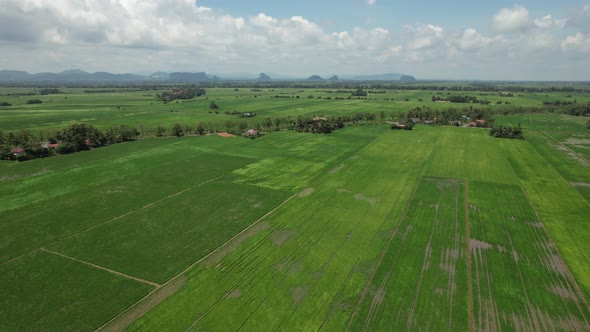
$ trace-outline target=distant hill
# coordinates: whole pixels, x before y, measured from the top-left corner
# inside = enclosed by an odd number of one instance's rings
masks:
[[[143,81],[147,79],[145,76],[129,74],[115,74],[104,72],[89,73],[78,69],[68,70],[59,73],[51,73],[47,72],[43,73],[32,74],[22,71],[5,70],[0,72],[0,82],[37,82],[41,83],[64,82],[120,82]]]
[[[260,76],[255,80],[260,81],[271,81],[272,79],[272,78],[264,73],[260,73]]]
[[[0,83],[106,83],[122,83],[167,82],[186,83],[218,81],[235,79],[244,80],[254,80],[264,82],[274,81],[274,79],[283,80],[302,80],[293,76],[288,76],[277,74],[271,74],[261,73],[257,76],[254,74],[240,73],[234,74],[212,74],[208,75],[204,72],[175,72],[171,73],[163,72],[155,72],[148,76],[144,75],[130,74],[115,74],[107,72],[99,72],[91,73],[78,69],[72,69],[57,73],[45,72],[33,74],[24,71],[14,70],[0,70]],[[404,74],[392,73],[387,74],[367,75],[343,75],[342,79],[346,81],[390,81],[413,82],[416,80],[413,76]],[[311,82],[323,82],[327,81],[332,82],[339,81],[341,77],[334,75],[326,80],[318,75],[312,75],[305,80]]]
[[[396,73],[385,73],[387,74],[367,75],[356,75],[351,77],[352,80],[371,81],[401,81],[403,77],[404,79],[405,77],[404,81],[410,81],[410,78],[414,80],[416,79],[413,76]]]
[[[31,75],[28,73],[24,71],[10,70],[4,70],[0,71],[0,81],[6,81],[4,82],[11,81],[19,81],[28,79]]]
[[[408,75],[402,75],[402,78],[401,76],[400,81],[407,82],[414,82],[416,81],[415,77]]]
[[[307,77],[307,81],[324,81],[324,79],[318,75],[313,75],[308,78]]]
[[[150,75],[149,74],[149,78],[159,80],[168,80],[169,78],[169,73],[165,72],[155,72]]]
[[[204,72],[191,73],[189,72],[173,72],[175,73],[170,73],[168,80],[170,81],[177,82],[187,82],[206,81],[211,79],[205,74],[207,73]]]

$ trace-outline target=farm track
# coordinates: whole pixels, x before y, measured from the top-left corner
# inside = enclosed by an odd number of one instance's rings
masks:
[[[383,260],[384,257],[387,252],[389,247],[396,235],[398,231],[400,226],[405,219],[410,206],[415,194],[419,187],[422,177],[420,177],[417,181],[414,189],[406,206],[398,224],[389,239],[372,271],[370,276],[367,281],[360,295],[358,302],[349,319],[346,329],[348,332],[352,323],[359,310],[362,303],[371,284],[377,270]]]
[[[249,230],[269,215],[274,212],[300,193],[296,193],[289,197],[271,210],[255,221],[243,230],[203,257],[193,263],[181,272],[158,287],[136,302],[132,304],[126,309],[95,330],[98,331],[117,331],[121,329],[125,329],[133,323],[137,319],[149,311],[174,293],[178,289],[176,289],[157,301],[155,301],[144,307],[140,304],[147,302],[161,289],[174,284],[175,281],[183,277],[184,274],[216,253]],[[116,326],[118,329],[111,329],[110,326]],[[128,317],[136,318],[134,319],[125,319]],[[136,307],[139,311],[138,313]]]
[[[150,203],[141,207],[128,212],[108,220],[102,223],[93,226],[48,244],[30,251],[26,253],[13,258],[4,262],[0,263],[2,265],[16,260],[22,257],[32,253],[49,247],[63,241],[70,239],[97,228],[116,221],[137,212],[153,206],[164,201],[206,184],[218,180],[224,176],[220,176],[203,182],[182,190]]]
[[[106,271],[110,273],[130,279],[158,288],[162,286],[162,285],[146,280],[128,275],[121,272],[117,271],[98,265],[88,262],[69,256],[59,253],[45,248],[39,249],[45,252],[59,256],[68,259],[90,266],[99,269]]]

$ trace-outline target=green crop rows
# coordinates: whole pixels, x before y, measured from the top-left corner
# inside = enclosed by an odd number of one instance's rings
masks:
[[[516,125],[519,121],[525,129],[525,140],[493,139],[485,129],[417,125],[413,131],[391,131],[386,124],[349,127],[324,136],[280,130],[254,140],[218,137],[148,138],[89,151],[20,163],[0,161],[0,331],[120,330],[145,331],[249,330],[428,330],[590,330],[590,230],[587,217],[590,212],[590,135],[580,119],[556,114],[497,117],[497,123]],[[2,96],[17,107],[0,110],[0,122],[5,129],[15,129],[26,123],[31,130],[62,125],[87,118],[98,126],[126,123],[147,125],[188,121],[223,121],[231,116],[210,114],[207,101],[150,105],[146,92],[89,96],[74,88],[41,106],[21,106],[20,97]],[[430,97],[431,91],[388,91],[373,98],[396,98],[392,101],[307,99],[307,95],[335,96],[324,91],[287,89],[257,92],[246,89],[210,89],[207,96],[230,110],[242,107],[265,116],[371,111],[397,112],[420,104],[414,99]],[[538,103],[545,96],[514,97],[514,104]],[[284,93],[302,96],[298,99],[269,98]],[[556,93],[548,98],[566,98]],[[181,112],[166,111],[176,106]]]

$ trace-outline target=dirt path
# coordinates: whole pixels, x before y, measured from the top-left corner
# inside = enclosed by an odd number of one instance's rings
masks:
[[[120,331],[124,330],[131,325],[138,319],[162,302],[179,289],[182,285],[178,287],[170,287],[178,284],[178,279],[185,279],[184,274],[199,264],[216,255],[229,245],[236,239],[241,240],[244,234],[246,234],[261,221],[299,194],[297,193],[289,197],[274,208],[259,218],[243,230],[203,257],[193,263],[178,274],[170,279],[159,287],[142,298],[101,326],[95,331]],[[159,289],[170,288],[164,295],[158,293]]]
[[[31,253],[37,251],[42,250],[53,245],[65,240],[72,238],[89,231],[102,226],[113,222],[123,218],[134,213],[150,207],[155,205],[161,202],[171,198],[182,194],[186,192],[201,186],[214,181],[222,177],[220,176],[200,183],[172,194],[143,206],[123,214],[91,227],[70,235],[48,244],[21,255],[13,258],[7,261],[0,263],[2,265],[11,262]]]
[[[98,269],[100,269],[116,275],[137,281],[157,288],[161,286],[161,285],[150,281],[135,277],[114,270],[98,265],[88,262],[69,256],[53,251],[49,250],[45,248],[39,249],[45,252],[66,258]]]
[[[369,288],[378,268],[380,265],[389,247],[396,235],[398,231],[400,226],[406,218],[407,213],[416,193],[422,179],[420,176],[417,181],[416,185],[406,206],[401,217],[400,221],[392,234],[389,239],[372,271],[370,276],[361,293],[358,301],[346,327],[346,331],[349,331],[351,325],[354,318],[357,314]]]
[[[467,282],[468,286],[468,325],[470,331],[475,331],[475,323],[473,307],[473,295],[472,274],[471,257],[470,238],[469,210],[468,195],[468,181],[466,178],[464,181],[464,204],[465,214],[466,232],[467,254],[467,272],[468,278]]]

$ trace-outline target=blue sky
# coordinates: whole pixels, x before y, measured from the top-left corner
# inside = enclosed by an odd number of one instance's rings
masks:
[[[134,72],[165,71],[203,71],[213,73],[271,72],[294,76],[400,72],[414,75],[419,78],[516,80],[590,80],[590,0],[542,1],[452,1],[318,0],[282,1],[260,0],[237,1],[221,0],[56,0],[52,1],[2,0],[0,17],[0,69],[19,69],[34,72],[79,68],[90,71]]]

